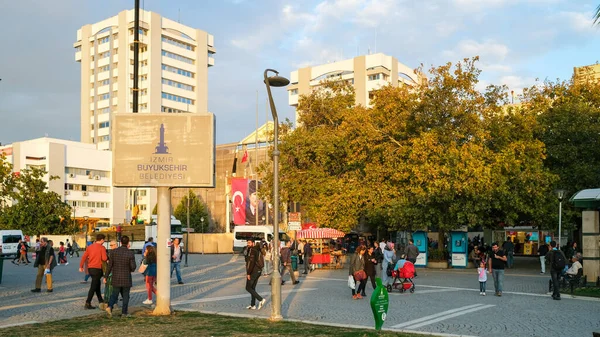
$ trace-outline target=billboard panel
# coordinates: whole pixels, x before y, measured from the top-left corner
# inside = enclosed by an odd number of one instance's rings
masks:
[[[115,114],[112,119],[113,183],[114,187],[215,187],[215,120],[213,114],[183,114],[179,115],[163,114],[131,114]]]
[[[233,220],[235,225],[258,225],[273,224],[273,220],[271,212],[269,212],[269,217],[267,220],[265,211],[267,203],[263,200],[259,199],[257,192],[262,184],[261,181],[247,179],[245,178],[234,178],[231,180],[232,200],[232,204]]]

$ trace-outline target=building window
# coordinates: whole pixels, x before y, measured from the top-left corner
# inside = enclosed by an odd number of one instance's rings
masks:
[[[174,67],[163,64],[162,66],[162,70],[168,71],[174,73],[184,76],[192,78],[194,78],[194,74],[191,72]]]
[[[161,109],[162,112],[173,113],[186,113],[190,111],[185,111],[173,108],[162,106]]]
[[[105,65],[105,66],[98,68],[98,72],[100,73],[101,72],[108,71],[110,70],[110,66],[109,65]]]
[[[109,37],[105,37],[103,38],[102,38],[98,40],[98,44],[101,44],[109,42]]]
[[[162,41],[176,46],[182,48],[192,51],[194,51],[194,49],[195,47],[187,43],[181,42],[165,36],[162,36]]]
[[[104,94],[98,96],[98,101],[105,100],[109,99],[110,98],[110,94],[108,93]]]
[[[162,50],[162,56],[165,56],[182,62],[190,64],[194,64],[194,60],[180,55],[169,52],[168,51]]]
[[[178,82],[163,78],[162,81],[162,83],[167,85],[190,91],[194,91],[194,87],[189,85]]]
[[[378,80],[381,78],[381,74],[375,74],[373,75],[369,75],[368,79],[369,81]]]
[[[105,51],[107,52],[101,53],[99,54],[98,57],[100,59],[108,57],[112,54],[111,53],[110,51]]]
[[[141,190],[139,191],[138,192],[138,196],[143,197],[147,195],[147,191],[145,190]]]
[[[292,89],[291,91],[291,95],[298,95],[298,89]]]
[[[81,50],[81,46],[78,46],[75,48],[76,52],[80,52]]]
[[[99,139],[100,142],[109,141],[110,141],[110,139],[109,135],[104,135],[106,136],[100,136]]]
[[[139,28],[139,34],[142,35],[147,35],[147,31],[141,28]],[[129,29],[129,35],[134,35],[134,29],[133,28]]]
[[[139,210],[142,211],[146,211],[147,207],[147,205],[143,204],[139,204]]]
[[[103,122],[99,123],[99,128],[102,129],[100,128],[105,128],[109,127],[109,121],[105,121],[107,122]]]
[[[182,103],[189,104],[193,105],[193,100],[183,97],[176,95],[171,94],[163,92],[161,97],[170,100],[171,100]]]

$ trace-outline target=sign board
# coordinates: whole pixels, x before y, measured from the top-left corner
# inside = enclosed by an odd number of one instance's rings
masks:
[[[420,267],[425,267],[427,264],[427,253],[421,253],[417,256],[415,264],[413,265]]]
[[[192,233],[195,232],[194,228],[182,228],[181,231],[184,232]]]
[[[114,187],[215,187],[215,119],[212,113],[200,114],[134,114],[115,114],[112,119],[113,183]]]
[[[302,229],[301,224],[302,223],[298,221],[296,222],[290,222],[292,221],[288,222],[288,230],[300,230]]]
[[[466,267],[468,262],[466,258],[466,254],[462,253],[452,253],[452,267]]]
[[[291,212],[289,213],[288,214],[288,221],[291,222],[301,222],[301,213],[299,212]]]

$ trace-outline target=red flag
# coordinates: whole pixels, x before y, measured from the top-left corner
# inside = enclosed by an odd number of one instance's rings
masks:
[[[248,153],[246,149],[243,155],[242,160],[241,162],[243,163],[247,161],[248,159]]]
[[[234,215],[234,224],[239,225],[244,225],[246,220],[246,201],[248,185],[248,180],[243,178],[231,178],[232,200],[232,211]]]

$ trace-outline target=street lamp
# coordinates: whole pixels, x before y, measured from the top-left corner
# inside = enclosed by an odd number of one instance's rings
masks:
[[[558,241],[558,245],[559,249],[561,248],[561,244],[562,226],[562,201],[565,195],[566,191],[562,189],[558,189],[554,191],[557,195],[559,202],[559,216]]]
[[[274,321],[282,320],[281,309],[281,275],[279,271],[280,256],[279,255],[279,170],[278,163],[279,159],[278,140],[279,127],[277,111],[273,100],[270,87],[285,87],[290,83],[288,79],[281,77],[277,71],[272,69],[266,69],[264,72],[264,82],[266,86],[269,101],[274,123],[274,138],[273,161],[273,193],[274,213],[273,258],[274,270],[271,281],[272,287],[272,309],[270,319]],[[269,71],[276,74],[273,76],[268,76]]]
[[[204,217],[201,217],[201,228],[202,226],[201,230],[202,234],[201,238],[202,250],[202,254],[204,254],[204,229],[203,225],[204,221]]]
[[[89,217],[87,216],[83,216],[84,224],[84,231],[86,239],[86,245],[87,247],[87,242],[91,241],[90,240],[88,232],[88,221]]]

